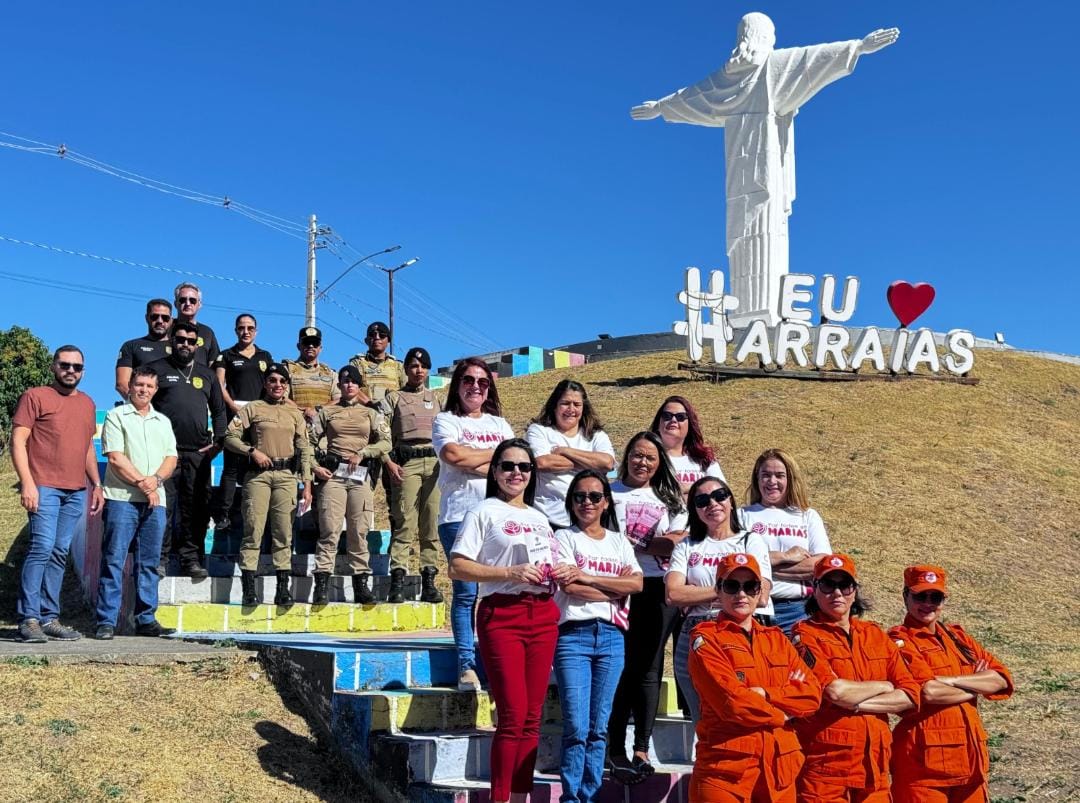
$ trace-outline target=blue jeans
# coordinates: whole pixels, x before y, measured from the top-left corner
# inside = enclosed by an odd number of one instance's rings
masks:
[[[37,513],[29,514],[30,545],[22,567],[20,590],[17,605],[17,615],[20,623],[28,619],[38,619],[43,625],[59,618],[60,593],[70,545],[75,534],[85,529],[86,517],[86,489],[64,490],[38,486],[39,500]]]
[[[478,587],[477,583],[457,580],[452,580],[451,623],[452,631],[457,653],[459,675],[467,669],[477,670],[474,618]],[[452,547],[461,525],[461,521],[438,524],[438,534],[449,564]]]
[[[673,658],[675,678],[686,702],[690,715],[691,721],[696,725],[700,717],[700,700],[690,676],[688,666],[689,652],[691,645],[690,631],[700,622],[716,618],[707,616],[694,616],[686,619],[682,625],[683,629],[676,643]]]
[[[560,627],[554,662],[563,719],[562,753],[560,770],[562,793],[560,800],[587,803],[594,800],[602,784],[607,742],[607,731],[614,695],[624,666],[624,635],[615,625],[595,619],[582,622],[567,622]]]
[[[805,609],[805,599],[789,600],[783,600],[773,599],[775,626],[780,627],[789,639],[792,635],[792,628],[797,622],[808,618]]]
[[[137,626],[154,623],[158,600],[159,577],[157,571],[166,521],[165,507],[107,499],[105,510],[105,521],[97,602],[97,624],[116,627],[122,599],[123,571],[131,543],[135,541],[134,569],[135,587],[134,615]]]

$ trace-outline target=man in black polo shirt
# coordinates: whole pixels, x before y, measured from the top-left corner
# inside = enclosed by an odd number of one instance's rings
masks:
[[[196,324],[177,320],[172,327],[170,356],[150,365],[158,373],[158,391],[153,400],[153,407],[169,418],[176,438],[178,457],[177,469],[166,485],[169,525],[166,530],[162,548],[162,565],[166,562],[169,552],[174,550],[180,558],[181,574],[195,578],[205,578],[208,574],[201,564],[209,515],[211,462],[221,448],[227,424],[226,410],[219,384],[212,370],[194,361],[199,332]],[[207,429],[208,414],[213,423],[213,434]]]
[[[191,324],[196,326],[198,334],[194,359],[198,363],[208,367],[213,371],[219,363],[220,357],[220,348],[213,329],[205,324],[196,322],[196,316],[202,305],[200,288],[196,285],[189,283],[182,283],[175,288],[174,297],[176,308],[176,320]]]
[[[137,368],[164,358],[170,353],[169,331],[172,319],[172,306],[166,299],[156,298],[147,302],[145,318],[148,328],[147,335],[126,341],[121,347],[116,363],[115,374],[115,388],[122,398],[126,400],[132,371]]]

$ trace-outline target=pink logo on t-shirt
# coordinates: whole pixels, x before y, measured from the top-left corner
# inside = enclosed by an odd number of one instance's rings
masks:
[[[688,558],[688,567],[694,567],[701,563],[702,557],[700,553],[695,552],[691,552]]]
[[[760,522],[755,522],[752,526],[751,531],[755,533],[759,534],[763,533],[766,529],[764,523]]]
[[[575,553],[575,560],[578,568],[584,568],[586,564],[586,558],[583,554]]]
[[[520,535],[522,531],[522,525],[515,521],[509,520],[503,523],[502,529],[505,535]]]
[[[463,430],[462,436],[465,441],[470,441],[474,440],[474,433],[469,430]]]

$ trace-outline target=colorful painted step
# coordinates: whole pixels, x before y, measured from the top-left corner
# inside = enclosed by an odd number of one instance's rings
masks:
[[[597,803],[689,803],[689,778],[693,767],[686,765],[658,766],[654,775],[636,786],[626,786],[606,777],[597,798]],[[435,784],[415,783],[408,788],[406,799],[413,803],[492,803],[487,780],[461,778]],[[530,799],[536,803],[554,803],[560,799],[563,790],[556,774],[536,774]]]
[[[207,555],[204,565],[211,577],[240,577],[239,555]],[[291,573],[297,577],[310,576],[314,574],[316,566],[315,556],[311,554],[294,554],[291,559]],[[389,557],[385,555],[371,555],[369,559],[369,568],[374,578],[389,575]],[[339,555],[335,557],[333,575],[352,575],[347,556]],[[262,554],[259,559],[257,573],[261,575],[274,574],[275,571],[270,554]],[[168,569],[169,576],[178,574],[180,565],[178,560],[172,555]]]
[[[407,602],[399,604],[357,605],[340,603],[316,606],[301,603],[288,606],[260,605],[251,607],[209,603],[194,603],[178,605],[160,605],[156,618],[164,626],[176,628],[179,634],[250,632],[263,633],[289,633],[402,632],[439,629],[445,625],[446,612],[444,604]]]
[[[159,604],[178,605],[188,603],[214,603],[240,605],[242,597],[240,578],[238,573],[225,577],[212,577],[194,581],[191,577],[165,577],[159,583]],[[329,579],[329,598],[332,603],[354,602],[351,576],[333,575]],[[309,576],[296,576],[291,579],[292,596],[297,603],[311,603],[314,593],[314,578]],[[261,599],[272,599],[276,586],[272,568],[256,578],[256,587]],[[371,578],[371,587],[377,601],[386,602],[390,584],[390,576],[383,575]],[[407,600],[414,601],[419,599],[421,580],[419,576],[405,576],[404,595]]]

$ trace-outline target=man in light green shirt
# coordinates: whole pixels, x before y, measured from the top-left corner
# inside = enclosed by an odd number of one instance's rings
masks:
[[[113,638],[121,603],[124,566],[132,541],[136,541],[134,568],[136,634],[150,636],[168,635],[176,631],[161,626],[156,620],[159,581],[158,566],[166,520],[165,482],[175,470],[177,461],[176,441],[169,418],[152,408],[150,402],[157,390],[157,373],[145,365],[134,370],[130,378],[128,402],[107,412],[101,435],[101,448],[108,461],[104,482],[105,518],[97,608],[96,639]]]

